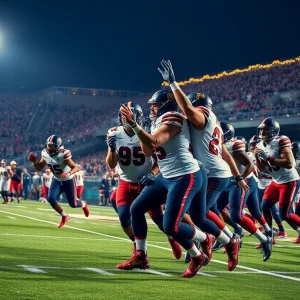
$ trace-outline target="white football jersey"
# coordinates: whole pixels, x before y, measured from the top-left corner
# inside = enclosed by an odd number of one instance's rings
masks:
[[[247,152],[248,155],[251,161],[254,163],[255,167],[255,168],[253,176],[255,180],[256,180],[258,184],[258,188],[264,190],[272,181],[272,179],[265,178],[260,176],[260,174],[264,173],[265,174],[270,174],[267,172],[260,172],[258,168],[256,166],[256,159],[252,152]]]
[[[53,177],[53,173],[50,173],[49,175],[46,173],[45,172],[42,176],[44,185],[49,188],[50,188]]]
[[[67,178],[61,178],[58,176],[62,173],[66,173],[70,171],[72,169],[64,162],[67,160],[71,158],[72,158],[71,152],[69,150],[65,149],[60,149],[57,155],[56,155],[52,157],[47,153],[46,149],[44,149],[41,154],[42,157],[46,162],[48,166],[51,170],[54,176],[54,178],[60,181],[66,181],[71,179],[75,176],[72,174]]]
[[[83,186],[84,184],[84,177],[85,171],[83,170],[81,170],[76,173],[75,174],[74,179],[75,177],[76,186]]]
[[[239,140],[235,138],[233,138],[225,143],[225,146],[228,151],[232,156],[235,162],[240,173],[240,174],[243,172],[244,168],[244,166],[238,161],[234,158],[233,154],[234,152],[243,151],[245,152],[246,148],[245,143],[241,140]],[[253,175],[252,171],[246,178],[249,178],[253,176]],[[250,160],[253,162],[253,158],[252,161],[250,156]]]
[[[11,170],[11,167],[10,166],[2,167],[1,165],[0,170],[0,181],[8,181],[6,180],[10,179],[10,174],[9,176],[8,170]]]
[[[272,141],[267,144],[266,144],[262,141],[258,143],[256,147],[262,150],[269,156],[271,156],[275,158],[280,158],[280,149],[284,147],[291,147],[291,143],[289,138],[286,136],[276,136]],[[271,164],[267,165],[267,169],[275,182],[280,184],[289,182],[300,179],[298,173],[295,168],[296,163],[291,169],[283,168],[276,166],[271,166]]]
[[[107,137],[116,136],[116,150],[118,161],[118,171],[120,178],[125,181],[130,182],[136,183],[142,177],[150,172],[153,166],[154,161],[152,157],[146,157],[141,149],[140,142],[136,134],[131,137],[127,134],[122,126],[111,128],[108,132]]]
[[[5,166],[7,167],[0,167],[0,191],[8,191],[10,186],[11,181],[11,177],[9,175],[8,170],[11,170],[11,167],[9,166]]]
[[[230,168],[228,164],[222,158],[222,153],[223,133],[219,123],[214,113],[207,108],[201,106],[196,108],[201,111],[205,115],[207,122],[205,129],[201,131],[197,130],[191,122],[188,122],[190,131],[192,149],[194,157],[205,165],[206,170],[208,170],[208,178],[216,177],[217,178],[227,178],[232,176]]]
[[[157,118],[152,124],[151,127],[151,134],[154,134],[162,124],[177,126],[181,128],[181,132],[170,139],[169,141],[157,148],[156,147],[155,154],[156,154],[160,171],[165,178],[170,178],[184,175],[197,172],[200,169],[197,160],[193,156],[191,152],[191,141],[190,134],[186,118],[182,114],[175,112],[168,112]]]

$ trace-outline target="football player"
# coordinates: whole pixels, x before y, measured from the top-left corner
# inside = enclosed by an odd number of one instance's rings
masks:
[[[222,130],[218,121],[212,110],[212,101],[207,95],[200,93],[191,93],[187,97],[177,84],[171,62],[163,60],[161,64],[164,70],[158,69],[162,75],[163,79],[168,82],[173,92],[177,104],[189,121],[189,129],[191,136],[191,143],[194,157],[203,163],[208,173],[208,184],[206,194],[206,210],[207,218],[213,222],[207,222],[204,215],[202,218],[203,224],[197,225],[203,231],[214,235],[221,245],[225,245],[228,255],[228,268],[231,272],[235,268],[238,262],[239,239],[233,237],[233,234],[224,223],[219,218],[216,214],[209,210],[210,208],[217,200],[222,191],[229,185],[233,173],[239,186],[246,192],[248,188],[245,182],[241,176],[234,161],[226,149],[222,142]]]
[[[42,176],[42,192],[43,198],[41,200],[44,202],[49,199],[48,198],[49,189],[51,185],[53,177],[53,174],[49,168],[47,168]]]
[[[295,140],[292,144],[292,149],[293,155],[295,159],[296,166],[295,167],[299,175],[300,173],[300,142],[296,141]],[[300,192],[299,190],[296,196],[294,206],[295,204],[295,213],[298,215],[300,215]],[[300,244],[300,228],[298,227],[296,228],[292,228],[298,233],[298,237],[297,238],[294,242],[296,244]]]
[[[264,261],[268,260],[271,254],[272,246],[272,231],[266,221],[263,217],[259,208],[257,194],[255,198],[255,194],[257,191],[257,184],[253,176],[254,165],[245,151],[245,143],[241,140],[235,139],[235,130],[231,124],[221,121],[221,127],[224,134],[224,138],[225,146],[234,159],[242,177],[247,180],[247,184],[250,186],[250,191],[246,193],[242,193],[235,185],[230,185],[221,195],[218,200],[218,205],[217,207],[218,211],[222,211],[228,204],[230,205],[229,210],[233,222],[237,223],[246,230],[258,238],[262,245],[263,259]],[[268,236],[264,235],[255,225],[250,218],[243,214],[243,210],[248,198],[252,193],[254,194],[251,200],[249,200],[248,207],[251,213],[265,229],[265,231]]]
[[[108,151],[106,158],[106,162],[110,169],[118,168],[120,178],[118,187],[116,191],[116,200],[117,210],[120,222],[122,228],[134,245],[134,250],[136,246],[136,241],[132,226],[130,207],[142,190],[144,186],[151,183],[153,178],[159,171],[152,157],[146,157],[143,152],[138,138],[136,134],[129,125],[125,124],[123,120],[120,109],[118,117],[120,126],[112,128],[108,131],[107,136]],[[130,102],[128,103],[129,109],[133,112],[135,122],[142,127],[144,126],[144,117],[142,109],[140,105]],[[178,243],[171,237],[168,238],[175,258],[181,258],[182,251]],[[162,211],[160,206],[158,206],[149,211],[149,214],[154,221],[162,219]]]
[[[293,229],[300,227],[300,216],[292,212],[292,205],[299,189],[299,176],[295,167],[295,161],[291,149],[291,144],[290,139],[286,136],[279,136],[280,128],[279,123],[271,118],[265,118],[258,127],[258,134],[261,141],[258,143],[254,152],[258,169],[262,172],[269,171],[273,179],[266,189],[263,196],[262,207],[263,213],[268,223],[272,228],[272,219],[271,208],[275,203],[279,202],[279,215],[281,219],[286,221]]]
[[[208,235],[181,220],[191,205],[191,216],[196,225],[202,222],[200,215],[202,216],[201,211],[205,210],[205,196],[206,186],[202,187],[203,179],[198,163],[190,151],[190,137],[188,125],[184,116],[176,111],[177,105],[172,92],[160,90],[155,93],[148,102],[150,106],[151,134],[147,133],[136,121],[130,108],[122,105],[122,115],[125,121],[133,130],[139,138],[142,150],[147,157],[151,157],[155,153],[160,172],[153,180],[152,184],[146,186],[131,206],[132,222],[137,248],[136,252],[129,260],[122,264],[121,269],[149,268],[149,262],[147,256],[147,225],[145,215],[147,211],[165,203],[165,212],[162,220],[164,232],[180,243],[191,255],[191,261],[188,268],[182,273],[182,277],[192,277],[197,274],[200,268],[208,263],[211,257],[211,251],[210,247],[212,236]],[[199,251],[192,240],[200,241],[203,252]],[[199,201],[192,201],[194,197]],[[195,197],[198,192],[199,196]]]
[[[11,169],[13,173],[13,175],[11,178],[10,188],[11,198],[11,202],[15,201],[14,200],[14,194],[16,195],[18,204],[20,201],[20,195],[21,185],[23,185],[22,178],[22,169],[17,167],[17,163],[15,161],[11,161],[10,164]]]
[[[263,197],[264,192],[267,187],[271,182],[272,181],[272,177],[269,172],[261,172],[256,168],[254,172],[255,172],[257,180],[258,180],[258,187],[257,191],[258,199],[260,207],[261,207],[261,204]],[[282,224],[282,221],[279,215],[279,211],[278,210],[277,205],[273,205],[271,209],[273,218],[277,224],[279,230],[277,233],[275,238],[286,238],[287,236],[286,232]],[[249,152],[254,153],[256,146],[260,141],[259,136],[255,135],[250,139],[249,144]],[[255,165],[256,165],[256,160],[254,161]]]
[[[78,200],[74,174],[79,170],[78,168],[72,159],[72,155],[70,151],[64,148],[61,137],[52,134],[46,141],[45,148],[41,153],[41,158],[38,163],[38,155],[32,152],[29,155],[28,160],[32,162],[34,167],[38,172],[44,169],[47,164],[53,174],[53,180],[52,180],[48,195],[48,201],[53,208],[62,216],[60,224],[57,226],[60,228],[69,220],[69,216],[64,211],[61,206],[57,201],[62,193],[64,192],[70,207],[74,208],[81,207],[86,217],[89,217],[89,210],[86,201],[82,201]]]
[[[115,171],[113,174],[112,183],[112,192],[110,197],[110,201],[112,206],[117,214],[118,214],[117,206],[116,201],[116,197],[117,189],[119,182],[119,177],[118,172]],[[117,169],[117,168],[118,167],[114,168]]]
[[[79,169],[79,171],[74,175],[76,184],[77,192],[77,197],[80,199],[82,199],[82,196],[84,188],[84,181],[85,175],[84,177],[85,172],[82,167],[78,163],[77,166]]]
[[[13,172],[11,169],[11,167],[6,165],[6,160],[4,159],[1,160],[0,175],[0,191],[2,196],[4,200],[2,204],[7,204],[8,202],[8,193],[10,188],[11,180],[12,175],[13,177]]]

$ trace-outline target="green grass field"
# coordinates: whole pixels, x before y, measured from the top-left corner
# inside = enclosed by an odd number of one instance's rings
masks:
[[[75,210],[65,205],[65,209],[72,219],[61,229],[56,228],[60,218],[48,204],[29,201],[23,201],[19,204],[0,205],[0,299],[110,299],[202,299],[206,297],[213,299],[296,299],[300,289],[300,245],[296,245],[289,241],[279,241],[274,247],[271,259],[264,263],[260,251],[254,248],[257,239],[248,236],[244,237],[238,267],[232,272],[227,272],[227,256],[220,252],[214,253],[212,261],[194,278],[184,279],[179,276],[187,266],[182,260],[174,260],[166,238],[155,225],[149,224],[148,245],[148,254],[152,268],[146,271],[118,271],[115,265],[131,257],[132,245],[128,242],[117,221],[113,220],[116,215],[113,209],[90,206],[91,215],[87,220],[80,209]],[[297,236],[286,225],[289,238]]]

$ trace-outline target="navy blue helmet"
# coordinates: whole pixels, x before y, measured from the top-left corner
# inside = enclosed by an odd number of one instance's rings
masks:
[[[194,93],[190,93],[187,97],[191,102],[194,107],[203,106],[211,110],[212,110],[213,104],[213,103],[209,96],[207,95],[206,94],[193,92]]]
[[[160,116],[167,112],[173,111],[177,111],[178,107],[173,94],[171,91],[161,90],[159,90],[151,96],[151,97],[148,101],[149,106],[150,105],[155,104],[159,105],[158,111],[156,116],[151,116],[151,113],[149,116],[150,120],[153,121]]]
[[[130,108],[133,113],[134,119],[136,121],[139,126],[144,127],[145,123],[145,119],[144,116],[143,111],[140,105],[132,102],[128,102],[127,106]],[[126,127],[126,125],[124,125],[123,120],[122,122],[121,107],[118,114],[118,117],[120,126],[124,126]]]
[[[45,145],[45,147],[48,154],[52,157],[58,154],[59,150],[63,148],[62,139],[57,135],[52,135],[46,140]]]
[[[224,140],[225,143],[233,138],[234,138],[235,134],[235,130],[233,126],[231,124],[224,121],[221,121],[220,124],[223,132]]]
[[[294,141],[292,144],[292,151],[295,159],[299,158],[300,156],[300,142],[298,141]]]
[[[280,131],[280,126],[278,122],[274,120],[272,120],[274,119],[270,117],[265,119],[264,119],[257,129],[257,134],[261,140],[269,140],[276,136],[278,136]]]

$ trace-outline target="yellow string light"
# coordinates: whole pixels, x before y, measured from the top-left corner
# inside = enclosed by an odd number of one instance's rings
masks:
[[[285,61],[276,60],[271,63],[263,65],[262,64],[258,64],[247,67],[249,68],[241,69],[236,69],[230,72],[224,71],[218,74],[214,75],[205,75],[200,78],[190,78],[189,80],[185,81],[178,82],[177,81],[178,85],[183,86],[192,83],[197,83],[202,82],[206,80],[210,80],[219,79],[226,76],[230,76],[251,71],[254,70],[258,70],[271,68],[278,65],[287,65],[292,64],[298,62],[300,62],[300,56],[297,57],[293,59],[283,60]],[[162,86],[168,86],[168,82],[164,82],[163,81]]]

